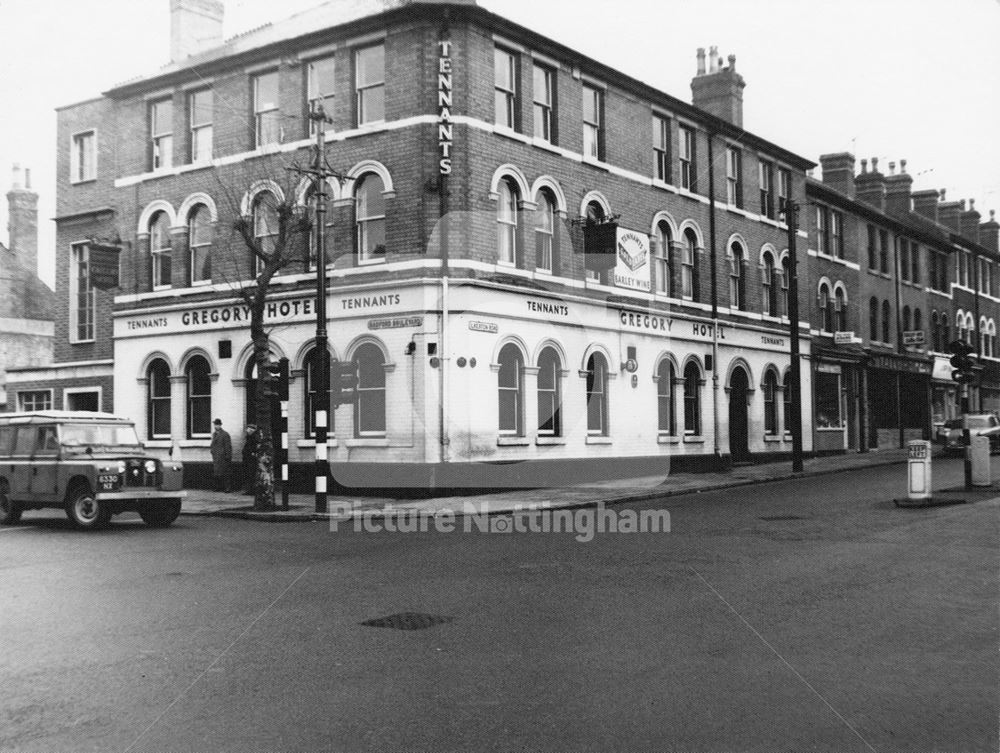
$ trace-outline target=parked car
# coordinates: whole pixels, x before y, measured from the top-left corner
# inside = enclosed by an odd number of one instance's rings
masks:
[[[936,439],[941,444],[945,453],[960,453],[964,450],[963,437],[963,430],[966,425],[966,421],[972,437],[983,435],[990,437],[991,451],[1000,450],[1000,421],[995,414],[969,414],[946,421],[938,430]]]
[[[185,492],[181,491],[183,471],[180,462],[165,462],[146,453],[130,420],[109,414],[77,411],[42,411],[0,415],[0,524],[16,523],[24,511],[47,508],[64,509],[70,520],[79,528],[92,529],[105,525],[113,515],[128,511],[136,511],[146,524],[155,527],[170,526],[179,515]]]

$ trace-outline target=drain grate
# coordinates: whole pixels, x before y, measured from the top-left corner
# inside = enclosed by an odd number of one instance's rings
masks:
[[[759,520],[770,522],[799,521],[807,519],[803,517],[794,515],[778,515],[776,516],[768,516],[760,517]]]
[[[455,618],[419,613],[406,612],[360,622],[362,626],[410,631],[427,629],[436,625],[450,623]]]

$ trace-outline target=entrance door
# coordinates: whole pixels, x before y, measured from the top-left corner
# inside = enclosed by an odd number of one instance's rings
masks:
[[[731,374],[729,400],[729,441],[730,451],[733,462],[748,462],[750,458],[748,443],[748,401],[749,381],[745,370],[738,366]]]

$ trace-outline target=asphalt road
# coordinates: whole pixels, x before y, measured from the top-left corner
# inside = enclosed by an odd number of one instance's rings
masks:
[[[184,517],[170,530],[152,530],[122,516],[107,532],[76,533],[58,515],[26,514],[23,526],[0,533],[0,749],[40,751],[356,751],[361,750],[994,751],[998,744],[998,501],[922,510],[897,510],[889,500],[900,495],[904,470],[899,466],[671,499],[628,508],[669,510],[671,534],[602,534],[583,544],[571,534],[401,533],[332,532],[322,523],[271,524]],[[452,619],[424,630],[407,631],[361,626],[361,621],[413,611]],[[961,462],[937,461],[936,487],[960,484]]]

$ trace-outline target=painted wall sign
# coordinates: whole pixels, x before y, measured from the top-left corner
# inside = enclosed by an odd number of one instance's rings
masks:
[[[617,261],[614,273],[614,282],[615,286],[636,290],[649,291],[651,287],[649,238],[646,234],[618,227],[617,232]]]
[[[564,304],[555,303],[548,301],[539,301],[528,299],[526,303],[528,310],[534,313],[538,313],[563,317],[568,317],[569,313],[569,307]]]
[[[915,361],[884,355],[874,355],[870,357],[869,366],[872,368],[901,371],[920,374],[932,374],[932,367],[930,363]]]
[[[372,320],[367,323],[370,330],[376,330],[402,328],[419,327],[423,326],[424,321],[423,317],[402,317],[390,319]]]
[[[469,330],[474,331],[494,334],[498,333],[498,324],[489,322],[475,321],[470,321],[468,324]]]
[[[438,139],[440,156],[439,169],[441,175],[450,175],[452,171],[452,163],[451,150],[453,142],[453,125],[450,112],[453,105],[453,75],[450,40],[440,40],[438,44],[440,49],[438,72],[438,100],[439,112]]]
[[[849,345],[855,343],[855,333],[851,331],[834,332],[834,342],[838,345]]]
[[[672,317],[640,312],[621,310],[619,314],[620,323],[626,327],[642,329],[682,336],[692,336],[700,338],[712,338],[714,325],[698,322],[678,322],[680,328],[675,332],[673,328],[675,321]],[[719,325],[719,341],[726,341],[726,327]]]
[[[155,317],[128,321],[126,324],[128,329],[132,331],[165,328],[168,326],[168,319],[165,317]]]
[[[783,339],[774,337],[772,336],[762,335],[761,340],[764,345],[767,345],[779,347],[785,347],[785,342]]]
[[[183,328],[235,322],[244,322],[249,324],[251,317],[250,308],[244,305],[236,305],[220,307],[199,309],[182,312],[180,319]],[[265,309],[265,320],[313,315],[314,309],[314,300],[310,298],[302,298],[268,303]]]
[[[364,308],[382,308],[400,304],[401,300],[400,294],[396,293],[386,294],[367,296],[348,297],[342,300],[342,306],[343,310],[359,309]]]

